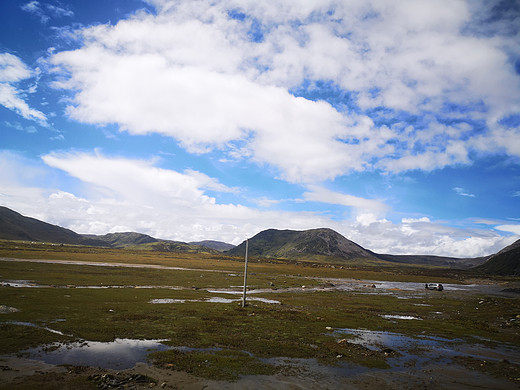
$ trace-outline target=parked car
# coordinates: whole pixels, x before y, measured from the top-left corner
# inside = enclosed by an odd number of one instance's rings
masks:
[[[443,285],[440,283],[426,283],[425,285],[425,289],[432,290],[442,291],[443,289]]]

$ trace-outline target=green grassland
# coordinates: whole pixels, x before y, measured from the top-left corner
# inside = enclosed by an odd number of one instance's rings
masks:
[[[368,367],[388,368],[385,352],[371,350],[352,343],[338,343],[338,336],[330,329],[357,328],[395,332],[414,337],[423,334],[465,340],[484,337],[489,343],[500,342],[520,346],[520,327],[507,321],[520,313],[520,300],[516,298],[498,297],[451,292],[400,292],[400,296],[353,291],[286,289],[292,287],[328,285],[325,278],[349,278],[365,280],[437,281],[455,283],[478,276],[467,272],[421,267],[354,268],[335,265],[297,264],[281,261],[262,261],[253,259],[250,265],[249,285],[251,289],[271,289],[269,293],[254,295],[280,301],[276,304],[251,301],[244,309],[237,303],[207,303],[203,299],[218,296],[230,299],[230,295],[210,293],[207,289],[236,287],[242,284],[243,262],[239,258],[202,254],[182,254],[7,242],[0,242],[0,257],[9,258],[61,260],[89,262],[145,264],[190,268],[185,270],[96,266],[88,265],[0,261],[0,281],[26,280],[42,286],[29,288],[0,287],[0,304],[19,311],[0,314],[0,350],[3,354],[20,352],[28,348],[52,342],[91,341],[111,341],[117,338],[150,339],[167,339],[166,344],[193,348],[189,352],[174,350],[153,353],[150,357],[156,365],[185,371],[208,378],[232,380],[246,374],[271,374],[280,368],[263,360],[274,357],[311,358],[328,365],[337,364],[339,359]],[[383,318],[381,314],[417,315],[422,321],[394,321]],[[183,303],[152,304],[153,299],[187,300]],[[45,327],[60,331],[64,335],[48,332]],[[28,322],[38,327],[21,325],[16,323]],[[105,288],[84,288],[94,286]]]

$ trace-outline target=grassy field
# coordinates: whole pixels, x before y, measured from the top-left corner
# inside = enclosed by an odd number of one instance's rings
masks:
[[[146,339],[167,339],[167,345],[187,347],[192,349],[156,352],[149,356],[155,365],[189,372],[199,376],[216,379],[234,380],[242,375],[274,373],[281,369],[267,360],[276,357],[314,359],[325,365],[338,365],[338,359],[365,367],[388,368],[387,355],[383,350],[371,350],[357,344],[338,341],[339,336],[333,330],[347,328],[394,332],[410,336],[427,335],[472,341],[485,339],[484,343],[507,343],[520,348],[520,327],[512,319],[520,314],[520,299],[450,292],[401,291],[397,294],[375,293],[370,288],[347,291],[327,289],[331,284],[326,278],[346,278],[363,280],[386,280],[393,281],[459,283],[479,277],[470,273],[429,268],[397,267],[379,268],[308,264],[292,264],[281,261],[261,261],[253,259],[249,268],[249,288],[254,289],[269,289],[266,293],[254,295],[281,302],[274,304],[252,301],[244,309],[237,303],[208,303],[203,300],[216,296],[230,298],[229,294],[212,293],[210,289],[231,288],[241,290],[243,266],[242,260],[213,255],[164,253],[22,243],[0,242],[0,258],[63,260],[82,262],[145,264],[190,268],[184,270],[95,266],[89,265],[0,261],[0,281],[29,281],[39,286],[30,288],[0,287],[0,305],[18,310],[0,314],[0,351],[4,354],[14,354],[31,347],[53,342],[70,342],[78,340],[111,341],[117,338]],[[420,316],[421,321],[397,321],[382,317],[384,315]],[[184,303],[152,304],[153,299],[183,300]],[[50,328],[63,334],[52,333],[44,328]],[[516,279],[501,279],[496,281],[502,283]],[[311,286],[325,288],[308,291]]]

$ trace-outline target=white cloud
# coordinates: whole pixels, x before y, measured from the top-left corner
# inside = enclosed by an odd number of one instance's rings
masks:
[[[280,203],[282,202],[282,200],[278,200],[272,199],[265,197],[262,197],[251,200],[254,202],[254,203],[261,207],[267,208]]]
[[[493,123],[489,132],[473,139],[470,141],[478,151],[485,152],[491,149],[499,150],[507,154],[520,157],[520,127],[507,128]]]
[[[495,226],[495,229],[503,231],[512,233],[518,236],[520,236],[520,225],[516,224],[518,225],[506,224],[508,225],[501,225]]]
[[[82,29],[85,44],[78,50],[56,53],[51,61],[70,75],[54,85],[76,91],[73,104],[68,107],[68,114],[78,121],[96,124],[115,123],[132,134],[159,133],[176,138],[191,152],[201,153],[217,149],[225,154],[220,160],[243,158],[277,167],[281,178],[291,182],[310,183],[368,169],[396,172],[418,169],[429,171],[451,165],[470,163],[470,151],[518,153],[519,148],[504,141],[517,130],[494,129],[502,116],[518,112],[520,79],[511,67],[505,47],[511,47],[512,38],[466,34],[476,11],[462,1],[403,1],[390,5],[385,1],[304,1],[264,2],[232,0],[226,1],[158,1],[148,1],[158,8],[157,15],[139,13],[113,26],[103,25]],[[326,81],[353,95],[357,109],[294,97],[289,91],[317,81]],[[491,130],[475,137],[473,127],[467,123],[441,124],[431,112],[446,118],[475,118],[488,120]],[[394,126],[377,125],[362,111],[381,106],[394,111],[398,121]],[[398,117],[400,112],[422,117],[425,122],[404,130]],[[261,36],[257,43],[250,39],[254,20]],[[244,12],[243,20],[234,19],[227,13],[233,10]]]
[[[329,190],[325,188],[313,185],[308,186],[309,191],[303,194],[303,199],[307,201],[313,201],[340,205],[354,208],[358,214],[366,215],[371,212],[377,214],[382,214],[390,209],[388,206],[379,200],[362,198]],[[367,215],[373,215],[372,213]]]
[[[30,107],[21,97],[22,91],[15,87],[14,84],[34,76],[31,71],[19,58],[9,53],[0,53],[0,104],[8,109],[13,110],[26,119],[35,121],[42,125],[47,125],[47,120],[45,114]]]
[[[32,76],[31,70],[17,57],[9,53],[2,53],[0,56],[0,82],[4,83],[8,83],[17,82],[28,78]]]
[[[74,12],[69,9],[63,7],[57,6],[50,4],[46,4],[46,7],[50,13],[57,17],[70,17],[74,16]]]
[[[41,10],[40,3],[37,1],[31,1],[25,4],[21,7],[23,11],[35,13],[40,11]]]
[[[402,221],[403,224],[407,224],[422,223],[429,223],[432,221],[427,217],[422,217],[420,218],[403,218]]]
[[[41,4],[37,1],[30,1],[22,6],[21,8],[22,10],[32,14],[40,18],[41,23],[47,23],[50,19],[51,18],[47,15],[45,13],[41,6]]]
[[[200,187],[218,187],[218,182],[202,174],[191,171],[188,175],[169,170],[154,167],[154,161],[135,160],[123,158],[111,158],[105,157],[100,154],[74,153],[52,153],[42,156],[43,161],[48,165],[62,170],[84,182],[94,185],[100,196],[132,202],[147,207],[152,207],[172,205],[181,205],[188,203],[203,205],[207,203],[214,203],[214,199],[204,195]]]
[[[124,57],[117,53],[101,53],[96,49],[92,50],[62,53],[54,57],[55,62],[67,65],[74,73],[74,78],[60,85],[64,87],[79,86],[82,90],[76,95],[75,106],[69,106],[68,112],[73,118],[84,122],[101,124],[115,122],[133,134],[143,134],[157,132],[179,139],[186,148],[193,152],[203,152],[213,147],[222,148],[229,147],[228,143],[243,140],[249,140],[244,149],[228,149],[237,157],[251,155],[252,159],[261,163],[267,162],[282,169],[282,177],[290,181],[306,181],[314,178],[333,177],[347,170],[352,166],[358,167],[359,163],[349,151],[353,148],[334,139],[347,131],[343,124],[345,119],[326,102],[314,102],[293,96],[281,88],[261,85],[251,81],[242,75],[225,74],[196,67],[179,67],[167,64],[164,58],[156,55],[132,56]],[[96,63],[96,78],[92,80],[92,60]]]
[[[21,6],[21,9],[26,12],[30,13],[38,17],[43,24],[47,23],[52,17],[70,17],[74,16],[74,12],[69,9],[62,7],[46,3],[42,4],[39,2],[33,0]]]
[[[475,197],[477,196],[471,193],[468,193],[464,188],[458,187],[454,187],[453,189],[458,195],[468,197]]]
[[[432,221],[428,218],[412,219],[404,219],[400,225],[384,219],[379,219],[372,215],[362,215],[357,218],[355,223],[344,227],[343,233],[352,240],[365,247],[377,253],[404,254],[412,255],[423,254],[467,258],[488,255],[495,253],[514,242],[518,237],[504,236],[494,233],[488,230],[455,228],[439,222]]]
[[[237,188],[230,188],[224,185],[214,178],[210,177],[205,174],[201,172],[190,169],[184,170],[184,174],[192,178],[198,183],[197,186],[204,189],[220,192],[227,192],[236,193],[240,190]]]

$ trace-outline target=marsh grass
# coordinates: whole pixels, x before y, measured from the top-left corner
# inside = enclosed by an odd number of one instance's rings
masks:
[[[148,357],[156,364],[163,367],[179,371],[184,371],[193,374],[197,376],[219,380],[229,380],[233,381],[244,375],[272,375],[277,372],[277,368],[270,364],[264,363],[245,352],[234,350],[220,350],[209,352],[194,351],[188,352],[176,350],[168,350],[170,351],[157,352],[153,353]]]
[[[56,342],[64,342],[72,340],[68,337],[55,334],[43,329],[31,326],[17,325],[10,323],[0,323],[1,342],[0,347],[1,354],[15,353],[25,349],[37,347],[38,345],[45,344],[50,344]]]

